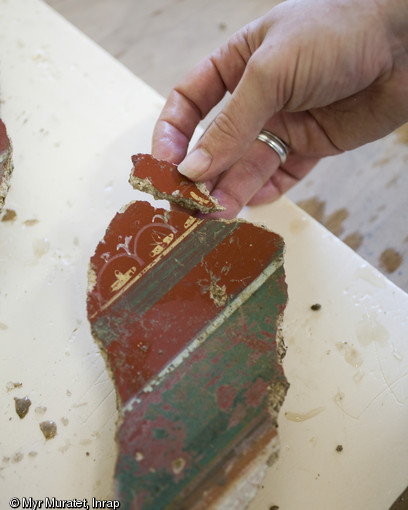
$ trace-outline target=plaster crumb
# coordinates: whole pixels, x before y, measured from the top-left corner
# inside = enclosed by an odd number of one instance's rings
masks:
[[[21,388],[22,387],[22,383],[20,382],[11,382],[11,381],[6,384],[7,391],[9,391],[13,390],[17,388]]]
[[[226,285],[220,286],[215,282],[212,282],[210,290],[210,294],[211,298],[214,302],[217,307],[223,307],[227,301],[228,297],[227,293],[226,292]]]
[[[21,452],[16,452],[12,459],[13,464],[14,463],[18,463],[24,458],[24,454]]]
[[[31,405],[31,403],[30,399],[26,396],[27,397],[20,398],[14,397],[15,403],[15,408],[16,412],[20,418],[21,419],[23,419],[27,414]]]
[[[46,439],[47,440],[51,439],[55,437],[57,433],[57,426],[55,422],[51,420],[47,420],[49,421],[44,421],[40,423],[40,428],[43,434]]]
[[[34,411],[37,416],[41,416],[44,415],[47,410],[48,409],[44,406],[37,406]]]
[[[324,411],[325,407],[322,406],[311,410],[305,413],[285,412],[285,417],[290,421],[297,422],[297,423],[305,421],[310,419],[318,415]]]
[[[95,287],[97,283],[97,276],[94,270],[93,270],[91,266],[88,271],[88,292],[92,292]]]
[[[15,220],[17,216],[17,214],[14,210],[10,209],[5,209],[5,211],[1,219],[2,222],[10,222]]]
[[[182,457],[175,459],[172,463],[172,470],[175,475],[180,474],[183,470],[186,464],[186,460],[183,458]]]

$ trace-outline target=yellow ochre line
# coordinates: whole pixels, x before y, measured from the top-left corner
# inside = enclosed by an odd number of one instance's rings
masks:
[[[123,286],[118,293],[108,300],[105,304],[100,307],[98,311],[93,314],[89,319],[92,319],[107,308],[121,296],[124,292],[141,278],[145,274],[153,267],[166,255],[182,241],[195,229],[205,220],[200,219],[196,219],[196,221],[178,238],[171,244],[149,264],[145,267],[132,279]]]

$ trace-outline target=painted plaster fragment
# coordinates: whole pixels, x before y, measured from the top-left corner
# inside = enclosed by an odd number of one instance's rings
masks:
[[[12,149],[10,140],[9,140],[5,126],[0,118],[0,213],[2,210],[4,205],[5,199],[9,189],[10,184],[10,180],[13,169],[12,160]]]
[[[166,161],[156,159],[152,156],[148,154],[137,154],[132,157],[133,167],[129,181],[134,188],[148,193],[152,195],[157,199],[164,199],[188,209],[198,210],[204,213],[209,213],[225,209],[218,204],[215,198],[210,195],[204,183],[195,183],[182,175],[177,171],[177,166]]]
[[[103,352],[117,389],[121,420],[117,433],[119,448],[115,474],[115,487],[123,509],[161,510],[170,509],[209,510],[232,501],[244,510],[255,494],[269,460],[277,455],[277,416],[288,386],[277,351],[276,334],[287,297],[283,265],[283,241],[278,235],[247,222],[199,219],[182,212],[153,208],[148,202],[133,202],[114,217],[91,259],[87,306],[92,332]]]

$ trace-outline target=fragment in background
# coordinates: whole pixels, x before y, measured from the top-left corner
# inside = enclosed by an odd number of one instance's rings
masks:
[[[10,182],[11,176],[13,170],[12,159],[12,150],[11,143],[8,137],[5,125],[0,118],[0,212],[2,211],[8,191],[10,186]]]

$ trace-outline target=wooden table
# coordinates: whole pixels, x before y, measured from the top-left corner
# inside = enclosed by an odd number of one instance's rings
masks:
[[[0,444],[0,508],[7,508],[11,497],[73,499],[112,498],[111,483],[116,451],[114,436],[116,418],[115,392],[101,355],[90,334],[85,309],[88,261],[111,218],[126,202],[147,197],[133,191],[127,183],[132,153],[149,151],[152,128],[164,100],[159,95],[38,0],[15,0],[1,3],[0,50],[1,115],[13,140],[15,169],[6,207],[17,214],[12,221],[0,221],[0,369],[1,435]],[[281,453],[279,461],[270,468],[250,510],[265,510],[276,504],[280,510],[328,508],[335,510],[350,508],[386,510],[407,486],[408,427],[408,296],[287,198],[272,205],[244,210],[244,218],[265,224],[282,235],[286,243],[285,265],[290,295],[282,330],[289,351],[283,364],[291,386],[279,418]],[[33,404],[23,420],[16,415],[14,399],[27,396]],[[49,419],[57,424],[57,435],[46,441],[38,424]],[[315,312],[310,307],[318,302],[322,307]]]

